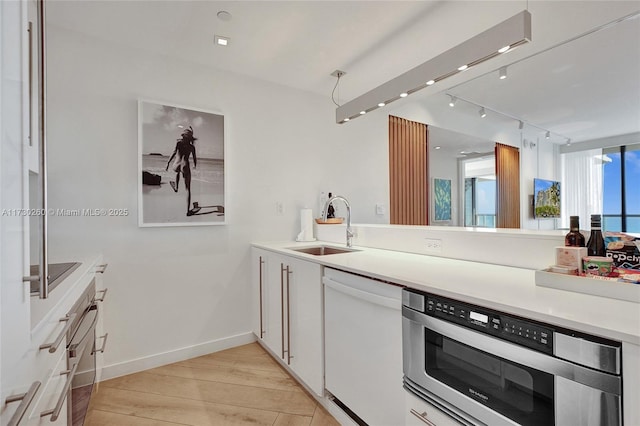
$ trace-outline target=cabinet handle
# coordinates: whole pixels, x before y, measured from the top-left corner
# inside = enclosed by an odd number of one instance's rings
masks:
[[[106,347],[108,335],[108,333],[107,333],[104,335],[99,337],[99,339],[103,339],[103,343],[101,348],[99,349],[95,349],[95,343],[94,345],[94,349],[91,354],[92,355],[99,352],[100,353],[104,353]]]
[[[67,322],[63,328],[60,333],[55,340],[51,343],[42,344],[39,348],[40,350],[48,348],[49,352],[52,353],[56,352],[62,341],[63,340],[77,315],[75,312],[71,314],[64,317],[59,320],[61,322]]]
[[[284,346],[284,277],[283,275],[285,270],[283,262],[281,265],[281,319],[281,358],[284,359],[284,355],[285,351]]]
[[[98,298],[94,296],[93,302],[103,302],[106,296],[108,289],[107,287],[106,289],[100,290],[96,292],[96,296],[98,293],[102,293],[102,297]]]
[[[430,426],[438,426],[434,424],[434,423],[427,419],[427,412],[420,413],[414,409],[410,409],[410,413],[417,417],[419,419],[426,424]]]
[[[29,115],[28,122],[29,130],[28,132],[29,146],[33,146],[33,139],[32,135],[33,127],[33,55],[33,23],[30,21],[28,24],[28,53],[29,57],[28,64],[28,71],[29,75],[28,82],[28,99]]]
[[[60,375],[68,375],[67,380],[60,396],[58,399],[56,406],[52,409],[41,412],[40,417],[51,415],[51,422],[55,422],[57,419],[62,409],[66,397],[69,392],[72,382],[74,376],[78,367],[78,363],[76,362],[71,370],[67,370],[60,373]]]
[[[259,258],[259,303],[260,325],[260,338],[262,339],[265,333],[263,326],[263,264],[265,263],[261,255]]]
[[[105,271],[108,265],[108,263],[104,263],[106,264],[97,265],[96,267],[96,271],[94,272],[103,274]]]
[[[16,426],[20,423],[26,412],[26,411],[36,395],[38,390],[41,385],[41,382],[37,381],[32,383],[32,384],[26,393],[8,396],[5,401],[6,404],[13,403],[11,402],[22,401],[18,407],[6,426]]]
[[[287,360],[287,364],[290,365],[291,358],[295,358],[291,355],[290,342],[290,275],[294,272],[291,271],[289,266],[286,267],[287,277],[287,294],[286,292],[287,300],[287,354],[288,358]]]

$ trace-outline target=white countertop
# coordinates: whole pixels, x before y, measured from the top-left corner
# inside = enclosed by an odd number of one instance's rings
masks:
[[[363,247],[352,247],[360,251],[343,254],[316,256],[295,251],[289,248],[319,245],[340,246],[321,242],[303,243],[286,241],[280,242],[252,243],[254,247],[270,250],[330,267],[364,275],[416,289],[499,310],[508,313],[611,339],[640,345],[640,304],[619,300],[537,286],[534,270],[443,258],[439,257]]]
[[[64,315],[71,307],[86,288],[90,281],[85,278],[88,273],[93,273],[98,265],[102,262],[102,255],[85,253],[81,255],[67,256],[54,255],[50,257],[50,263],[80,262],[80,266],[76,269],[51,291],[47,299],[39,299],[38,296],[31,296],[31,324],[32,332],[36,332],[38,328],[44,324],[50,315]]]

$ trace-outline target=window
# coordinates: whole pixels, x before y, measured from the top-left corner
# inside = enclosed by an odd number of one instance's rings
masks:
[[[464,212],[465,226],[470,227],[496,227],[496,193],[495,160],[495,156],[489,156],[476,159],[464,160],[465,186],[464,201]]]
[[[603,229],[607,231],[615,231],[635,233],[640,233],[640,144],[603,149],[603,154],[607,157],[604,162],[603,217]]]

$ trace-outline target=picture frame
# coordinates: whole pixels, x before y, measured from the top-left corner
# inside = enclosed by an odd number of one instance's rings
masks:
[[[434,220],[436,222],[445,222],[451,220],[451,179],[446,179],[434,178]]]
[[[139,98],[138,103],[138,223],[140,227],[225,225],[227,221],[226,203],[227,199],[225,158],[227,139],[226,117],[221,113]]]

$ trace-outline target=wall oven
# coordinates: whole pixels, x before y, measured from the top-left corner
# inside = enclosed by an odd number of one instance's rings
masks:
[[[99,312],[99,302],[103,301],[106,290],[101,290],[102,298],[97,298],[95,278],[83,294],[74,305],[68,315],[75,314],[67,335],[67,366],[73,375],[67,396],[68,406],[68,426],[82,426],[84,421],[96,376],[96,352],[103,352],[106,341],[106,335],[102,336],[103,340],[103,347],[96,350],[96,328]]]
[[[413,290],[403,289],[403,368],[405,389],[439,408],[461,423],[469,425],[523,425],[527,426],[552,425],[622,425],[622,406],[621,343],[611,341],[454,300]]]

